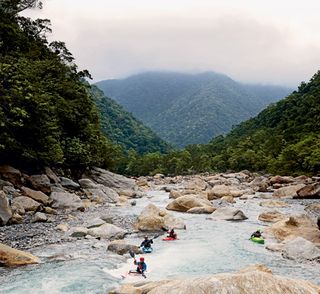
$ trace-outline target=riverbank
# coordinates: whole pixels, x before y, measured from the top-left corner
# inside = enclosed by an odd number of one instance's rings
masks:
[[[263,202],[278,200],[267,205],[278,205],[277,209],[285,218],[302,213],[308,214],[313,222],[317,214],[316,210],[304,210],[312,204],[318,204],[318,200],[295,200],[289,195],[280,198],[273,195],[278,189],[297,185],[293,181],[275,189],[271,183],[267,188],[267,192],[257,192],[252,182],[257,182],[256,178],[237,174],[223,174],[225,175],[195,176],[167,178],[160,175],[148,178],[141,178],[135,181],[136,189],[141,192],[142,198],[130,198],[111,204],[93,205],[82,212],[78,210],[66,214],[62,212],[57,214],[55,220],[49,223],[30,223],[0,228],[2,234],[7,242],[16,242],[16,247],[29,249],[43,261],[40,265],[17,269],[1,269],[1,281],[7,294],[21,288],[29,290],[33,287],[27,280],[31,278],[34,284],[40,287],[37,293],[45,293],[44,286],[39,284],[38,278],[51,281],[53,291],[48,293],[104,293],[121,283],[120,275],[132,267],[132,260],[128,259],[128,255],[120,256],[107,250],[111,238],[88,234],[87,227],[94,222],[97,227],[109,222],[126,231],[123,236],[126,243],[138,245],[146,232],[139,232],[135,223],[138,217],[148,204],[153,204],[159,207],[161,216],[167,213],[184,222],[187,229],[178,231],[180,241],[174,244],[165,244],[160,237],[155,241],[153,254],[146,256],[151,271],[148,275],[148,280],[171,279],[200,276],[223,272],[232,272],[254,263],[263,263],[275,273],[294,278],[306,279],[318,284],[319,263],[315,261],[297,261],[281,257],[282,251],[274,252],[248,240],[248,236],[257,228],[261,228],[265,231],[272,223],[259,220],[260,213],[273,211],[274,209],[259,205]],[[206,209],[197,210],[200,214],[188,213],[165,209],[171,202],[187,195],[189,199],[206,197],[216,212],[223,207],[228,209],[228,218],[240,215],[232,213],[240,209],[247,218],[241,221],[228,221],[214,217],[215,213],[204,213]],[[278,243],[275,237],[270,232],[266,237],[266,245]],[[227,186],[230,195],[216,196]],[[68,229],[64,232],[58,228],[62,223]],[[23,240],[25,236],[31,235],[29,241]],[[149,236],[155,236],[154,231],[150,230]],[[75,232],[80,233],[75,237],[70,236]],[[105,219],[99,225],[97,219]],[[239,177],[245,177],[246,180],[238,180]],[[281,206],[279,201],[287,205]],[[168,263],[171,269],[168,273]],[[67,276],[61,277],[64,272]],[[55,278],[56,282],[49,280]]]

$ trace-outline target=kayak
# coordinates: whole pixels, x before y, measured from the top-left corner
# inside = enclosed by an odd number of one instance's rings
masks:
[[[141,250],[145,253],[152,253],[153,252],[153,248],[149,247],[150,248],[142,247]]]
[[[123,275],[121,275],[122,279],[124,279],[128,277],[140,277],[147,278],[145,274],[142,274],[134,270],[130,270],[130,271]]]
[[[178,238],[166,237],[161,240],[166,241],[171,241],[178,240]]]
[[[251,237],[250,240],[257,243],[262,244],[264,244],[265,240],[263,238],[255,237]]]

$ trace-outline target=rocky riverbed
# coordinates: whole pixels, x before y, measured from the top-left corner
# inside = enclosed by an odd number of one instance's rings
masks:
[[[144,234],[154,235],[172,227],[181,230],[181,237],[191,238],[199,233],[198,245],[185,239],[184,246],[177,245],[178,251],[167,252],[168,248],[161,244],[155,246],[158,252],[150,256],[150,265],[158,271],[152,273],[150,278],[157,279],[189,276],[193,259],[186,259],[178,253],[201,247],[200,256],[210,256],[208,240],[213,243],[225,258],[217,261],[217,266],[202,265],[192,276],[199,276],[240,269],[239,264],[224,266],[223,260],[237,260],[244,254],[249,264],[265,260],[275,273],[286,274],[286,269],[295,268],[294,263],[305,268],[305,274],[297,272],[295,276],[312,280],[315,284],[320,284],[320,280],[314,277],[313,271],[319,269],[320,253],[320,232],[315,224],[319,212],[319,178],[267,176],[250,173],[246,171],[239,173],[170,177],[159,175],[152,177],[143,177],[133,180],[99,169],[88,171],[78,180],[58,176],[51,170],[47,168],[45,174],[28,176],[11,167],[0,167],[1,183],[0,220],[5,226],[0,227],[0,242],[15,248],[28,251],[41,258],[41,265],[31,267],[40,278],[48,278],[36,269],[45,269],[53,275],[58,261],[62,271],[70,271],[75,275],[82,273],[86,267],[91,267],[93,278],[89,283],[85,278],[74,283],[78,285],[74,290],[71,285],[65,293],[105,293],[120,282],[116,267],[120,267],[120,271],[126,270],[129,250],[140,250],[136,246]],[[251,250],[256,250],[256,246],[243,248],[230,247],[226,240],[220,236],[225,228],[238,238],[246,238],[258,226],[263,226],[268,246],[259,249],[260,254],[267,254],[262,258],[255,258]],[[22,285],[15,280],[16,274],[28,278],[28,268],[16,269],[0,268],[0,274],[6,281],[6,293],[12,293]],[[185,259],[184,271],[179,266],[174,269],[176,275],[168,275],[162,267],[166,267],[164,263],[155,262],[155,258],[164,260],[168,258],[179,264],[181,259]],[[204,238],[210,231],[215,233],[214,238]],[[288,260],[281,268],[276,272],[281,260]],[[126,288],[127,294],[138,289]],[[15,285],[9,288],[8,279]],[[224,248],[229,248],[230,257]],[[51,293],[61,293],[61,289]],[[42,290],[37,293],[48,293]],[[117,275],[110,274],[114,270]],[[303,255],[299,249],[303,248]]]

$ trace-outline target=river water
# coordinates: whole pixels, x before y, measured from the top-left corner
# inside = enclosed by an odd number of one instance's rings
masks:
[[[262,263],[272,270],[274,274],[280,274],[288,277],[304,279],[320,284],[320,265],[315,263],[299,263],[282,258],[280,254],[268,251],[264,246],[247,240],[252,232],[259,228],[263,230],[264,224],[258,221],[258,216],[262,211],[269,210],[258,206],[262,199],[255,199],[247,201],[239,200],[233,206],[239,208],[248,216],[248,220],[240,222],[216,221],[208,219],[208,215],[195,215],[171,212],[185,221],[188,230],[177,231],[180,240],[172,242],[165,242],[161,240],[161,236],[154,240],[154,253],[144,256],[148,265],[147,280],[194,277],[217,273],[235,271],[252,264]],[[132,260],[106,251],[106,244],[102,241],[88,239],[60,245],[53,245],[37,249],[33,252],[46,262],[39,265],[0,271],[0,294],[31,293],[37,294],[80,293],[104,294],[124,281],[120,277],[133,267]],[[135,207],[122,208],[114,207],[122,215],[128,214],[138,215],[149,202],[164,208],[169,201],[168,194],[162,191],[152,191],[148,193],[148,198],[138,199]],[[304,213],[303,206],[295,201],[290,201],[290,207],[277,210],[286,213],[295,214]],[[131,244],[139,244],[142,239],[132,235],[127,242]],[[124,282],[132,282],[142,277],[126,278]],[[53,257],[53,261],[49,260]]]

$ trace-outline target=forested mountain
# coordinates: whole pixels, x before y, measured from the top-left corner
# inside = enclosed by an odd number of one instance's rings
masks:
[[[189,144],[202,143],[208,143],[212,137],[227,132],[236,124],[255,115],[269,103],[278,101],[291,91],[287,88],[271,86],[249,85],[241,84],[224,75],[210,72],[195,75],[167,72],[148,72],[135,75],[122,80],[107,80],[96,83],[98,87],[103,90],[106,95],[114,99],[126,109],[147,125],[161,137],[179,147]]]
[[[320,173],[320,71],[307,83],[302,83],[299,88],[286,98],[269,106],[255,117],[240,124],[224,137],[219,135],[208,144],[191,145],[180,151],[175,151],[163,156],[157,155],[137,158],[135,164],[131,164],[131,172],[137,174],[146,174],[160,171],[169,174],[177,174],[210,171],[219,171],[234,170],[239,171],[245,169],[252,171],[263,171],[275,174],[284,174],[299,175],[303,174],[316,175]],[[144,167],[151,166],[148,170]]]
[[[78,71],[71,54],[62,42],[48,42],[46,35],[50,32],[50,20],[33,20],[25,17],[19,16],[19,12],[36,5],[37,1],[22,1],[1,0],[0,11],[0,164],[9,164],[20,167],[40,167],[46,165],[77,169],[93,165],[112,168],[123,159],[119,146],[112,142],[120,143],[127,148],[133,148],[141,153],[148,151],[165,151],[168,146],[126,112],[114,102],[95,91],[95,100],[90,96],[90,86],[83,80],[91,75],[86,71]],[[103,129],[107,136],[101,131],[100,114],[94,102],[96,102],[103,112]]]
[[[97,106],[101,113],[101,118],[102,130],[111,141],[122,146],[124,150],[128,150],[132,149],[141,154],[149,152],[155,152],[159,151],[161,153],[167,152],[172,148],[165,142],[161,139],[141,122],[136,119],[121,106],[111,99],[105,96],[103,92],[94,85],[91,88],[90,92]]]

